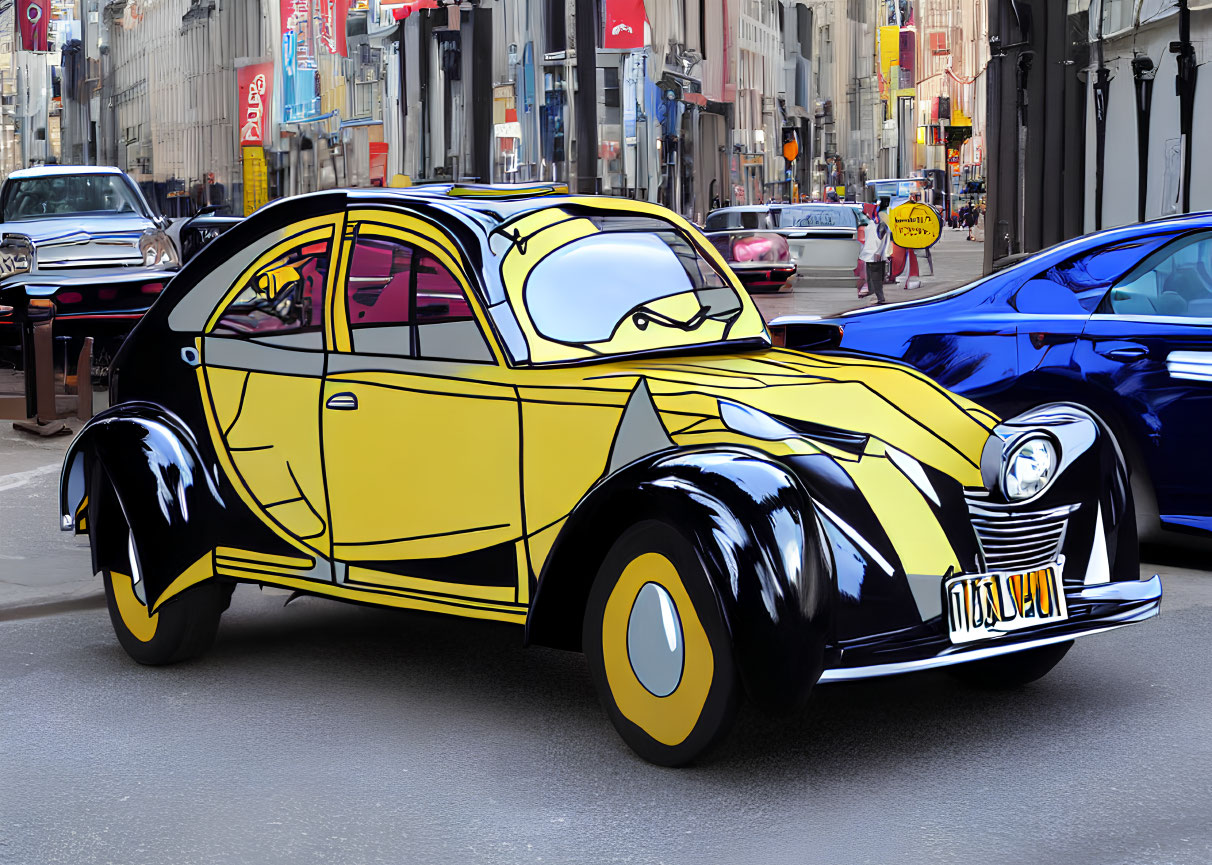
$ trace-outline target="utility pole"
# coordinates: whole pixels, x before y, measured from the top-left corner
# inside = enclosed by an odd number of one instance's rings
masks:
[[[1198,68],[1194,47],[1190,38],[1190,17],[1189,0],[1179,0],[1179,41],[1170,43],[1169,50],[1177,56],[1176,90],[1180,105],[1180,127],[1183,144],[1182,185],[1182,213],[1190,213],[1190,182],[1192,170],[1192,139],[1195,96]]]
[[[575,107],[577,146],[577,190],[583,194],[594,194],[598,191],[597,176],[597,158],[598,154],[597,131],[596,77],[597,41],[596,0],[576,0],[576,56],[577,86]]]

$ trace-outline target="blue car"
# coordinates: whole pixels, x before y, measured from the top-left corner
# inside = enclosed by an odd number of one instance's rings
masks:
[[[772,321],[772,330],[791,347],[865,353],[902,360],[951,389],[1005,416],[1058,401],[1077,402],[1091,410],[1114,434],[1131,469],[1140,538],[1155,540],[1163,529],[1212,536],[1212,219],[1210,212],[1112,229],[1060,244],[956,291],[920,301],[858,311],[833,318],[785,317]]]

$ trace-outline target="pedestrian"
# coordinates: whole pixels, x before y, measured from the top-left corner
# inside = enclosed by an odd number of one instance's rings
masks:
[[[863,297],[870,293],[875,293],[877,306],[885,303],[883,288],[886,276],[886,264],[890,247],[890,232],[882,216],[882,212],[877,210],[875,220],[866,227],[864,243],[858,258],[865,263],[866,279],[866,293],[860,290],[859,297]]]

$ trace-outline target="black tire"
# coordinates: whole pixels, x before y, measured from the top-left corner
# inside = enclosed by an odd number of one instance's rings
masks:
[[[950,674],[968,686],[991,690],[1017,688],[1042,678],[1056,666],[1074,644],[1072,640],[1036,648],[948,667]]]
[[[214,642],[221,614],[229,604],[234,584],[213,578],[186,589],[153,612],[149,611],[137,588],[129,550],[137,548],[137,540],[129,528],[113,489],[107,485],[99,489],[89,516],[91,530],[106,536],[93,538],[94,543],[104,543],[109,555],[102,574],[110,618],[120,645],[138,663],[148,665],[165,665],[197,657],[206,652]]]
[[[741,693],[729,635],[710,581],[689,543],[672,527],[659,521],[643,521],[625,530],[605,556],[590,592],[583,622],[583,647],[600,700],[621,737],[640,757],[662,766],[682,766],[705,754],[727,734],[735,719]],[[644,616],[657,603],[664,631],[643,627],[657,620]],[[654,672],[665,675],[664,686],[654,685]],[[680,669],[677,664],[673,641],[680,645]],[[668,652],[660,652],[662,636]],[[636,648],[651,650],[641,657]],[[646,685],[636,667],[645,671]],[[676,623],[672,639],[670,622]]]

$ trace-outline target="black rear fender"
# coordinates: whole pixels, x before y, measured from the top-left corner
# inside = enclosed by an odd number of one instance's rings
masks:
[[[732,641],[735,660],[750,698],[768,710],[786,710],[801,706],[823,669],[833,593],[832,578],[822,551],[812,501],[792,471],[757,451],[735,448],[658,454],[633,464],[590,491],[570,516],[544,566],[527,624],[527,642],[579,651],[583,616],[590,586],[608,549],[626,527],[640,520],[657,519],[673,526],[692,544],[709,577]]]

